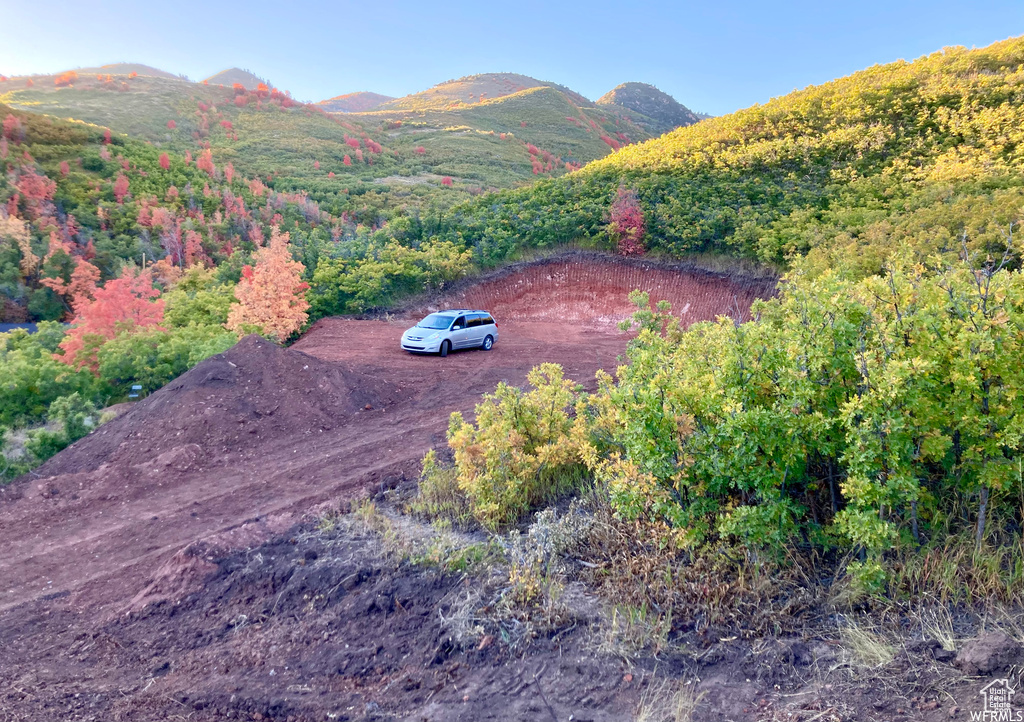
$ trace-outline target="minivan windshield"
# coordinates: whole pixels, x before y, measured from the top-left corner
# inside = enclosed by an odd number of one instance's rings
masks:
[[[439,330],[447,329],[451,324],[455,317],[438,314],[430,314],[416,325],[417,327],[426,329]]]

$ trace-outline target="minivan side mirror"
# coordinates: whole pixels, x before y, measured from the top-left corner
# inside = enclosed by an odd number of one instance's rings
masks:
[[[452,328],[453,331],[460,330],[461,330],[462,327],[459,325],[454,325]]]

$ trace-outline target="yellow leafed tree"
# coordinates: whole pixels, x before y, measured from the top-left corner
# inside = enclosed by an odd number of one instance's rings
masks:
[[[22,275],[26,278],[31,277],[36,271],[40,260],[32,251],[30,234],[26,223],[19,218],[0,213],[0,240],[8,239],[14,242],[21,252],[20,267]]]
[[[255,266],[245,266],[240,280],[235,289],[237,303],[232,306],[225,325],[230,330],[240,333],[254,329],[269,337],[281,342],[300,328],[306,322],[308,305],[304,294],[309,285],[302,281],[303,264],[292,259],[289,249],[289,234],[274,227],[269,244],[255,252]]]

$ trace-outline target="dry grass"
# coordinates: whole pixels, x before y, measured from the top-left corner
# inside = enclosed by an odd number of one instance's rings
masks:
[[[896,647],[887,641],[881,633],[870,628],[865,624],[851,621],[840,627],[840,636],[842,647],[847,654],[851,664],[855,666],[876,669],[887,665],[892,662],[896,654]]]
[[[634,718],[634,722],[692,722],[697,708],[705,693],[698,693],[696,681],[688,681],[672,687],[669,683],[653,684],[648,686],[641,697]]]
[[[630,665],[640,657],[647,654],[657,657],[669,644],[669,636],[672,630],[672,613],[658,614],[647,609],[624,606],[615,606],[608,611],[595,637],[597,651],[603,654],[618,657]]]

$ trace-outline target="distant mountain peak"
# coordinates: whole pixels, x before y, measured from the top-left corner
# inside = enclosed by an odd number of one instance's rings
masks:
[[[75,71],[81,74],[129,75],[133,73],[142,76],[158,77],[163,78],[184,80],[185,76],[177,75],[144,64],[138,63],[123,62],[103,65],[98,67],[80,68]]]
[[[596,101],[597,105],[615,105],[631,110],[655,121],[656,127],[651,130],[666,131],[676,127],[693,125],[706,116],[694,112],[681,104],[669,95],[650,84],[638,82],[627,82],[617,86]]]
[[[548,87],[561,92],[575,104],[584,107],[593,107],[593,102],[565,86],[516,73],[483,73],[445,81],[423,91],[390,101],[381,109],[394,110],[407,110],[431,107],[440,108],[452,105],[471,104],[503,97],[527,90]]]
[[[360,91],[336,96],[318,103],[325,110],[329,112],[365,112],[373,110],[384,103],[394,100],[393,97],[367,91]]]
[[[249,90],[253,90],[261,83],[271,86],[272,84],[267,80],[256,75],[248,70],[233,67],[222,71],[205,79],[203,82],[210,85],[218,85],[231,86],[236,83],[240,84]]]

